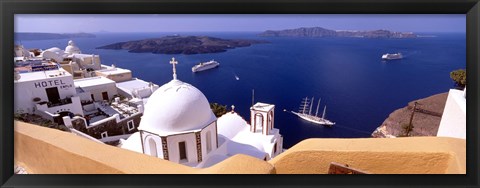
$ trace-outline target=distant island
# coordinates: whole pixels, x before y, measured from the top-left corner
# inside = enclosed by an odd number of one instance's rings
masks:
[[[78,33],[61,33],[63,34],[57,33],[45,33],[25,32],[20,32],[14,34],[16,40],[41,40],[60,39],[79,38],[94,38],[97,36],[96,35],[88,33],[82,33],[84,32]]]
[[[313,27],[307,28],[303,27],[301,28],[281,30],[273,31],[275,30],[268,30],[257,35],[259,36],[268,37],[347,37],[370,38],[415,38],[418,36],[411,32],[394,32],[387,30],[360,31],[344,30],[333,30],[327,29],[320,27]]]
[[[223,39],[211,37],[203,36],[165,36],[165,37],[132,41],[122,42],[111,44],[105,46],[97,47],[97,49],[103,49],[126,50],[133,53],[143,53],[166,54],[196,54],[213,53],[224,52],[230,49],[238,47],[246,47],[255,44],[264,43],[268,43],[267,41],[253,40],[231,39]]]

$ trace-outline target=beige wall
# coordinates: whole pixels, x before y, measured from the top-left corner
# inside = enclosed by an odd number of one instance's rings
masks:
[[[433,137],[412,137],[408,138],[374,138],[352,139],[311,139],[305,140],[294,146],[290,149],[271,160],[269,162],[275,166],[277,174],[309,174],[313,173],[324,174],[328,172],[330,162],[335,162],[343,164],[348,164],[350,167],[376,174],[433,174],[456,173],[465,174],[466,158],[465,159],[466,147],[466,142],[461,139]]]
[[[40,174],[58,174],[71,173],[75,174],[90,173],[100,174],[135,173],[146,174],[153,173],[158,174],[199,173],[214,174],[221,173],[234,174],[238,173],[257,174],[266,174],[277,173],[282,174],[327,173],[330,162],[335,162],[349,165],[354,168],[372,173],[393,174],[421,174],[466,173],[466,141],[462,139],[433,137],[397,138],[334,139],[311,139],[305,140],[267,162],[245,155],[235,155],[209,168],[199,169],[189,167],[146,155],[103,144],[96,143],[69,133],[20,122],[15,123],[14,158],[16,163],[25,167],[29,173]]]

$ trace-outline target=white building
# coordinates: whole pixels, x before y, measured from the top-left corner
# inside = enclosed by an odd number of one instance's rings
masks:
[[[251,108],[251,112],[256,117],[252,119],[252,127],[243,118],[233,111],[228,113],[217,119],[211,110],[207,99],[202,92],[193,86],[176,79],[175,61],[173,58],[171,62],[174,67],[173,80],[160,87],[151,95],[147,104],[137,132],[133,134],[126,140],[122,140],[121,147],[127,149],[190,166],[203,168],[210,166],[236,154],[246,154],[263,160],[267,160],[281,153],[283,140],[278,129],[274,128],[274,105],[258,103]]]
[[[65,113],[70,113],[83,115],[79,97],[77,97],[72,75],[60,67],[59,69],[57,64],[42,60],[28,60],[26,61],[16,62],[15,69],[16,74],[14,82],[14,93],[15,99],[14,104],[14,109],[15,113],[23,113],[38,114],[44,116],[51,116],[47,118],[51,120],[54,114]]]
[[[98,77],[94,77],[79,79],[74,80],[75,87],[76,87],[79,94],[83,92],[89,93],[90,95],[90,99],[94,101],[98,101],[103,100],[108,101],[113,100],[114,96],[118,94],[116,85],[114,81],[109,79],[105,77],[97,76]],[[82,100],[88,100],[88,98],[84,99],[82,97]]]
[[[42,51],[39,57],[45,59],[49,59],[56,62],[60,64],[60,66],[73,75],[74,79],[81,78],[91,77],[95,76],[95,70],[101,70],[101,63],[99,55],[89,54],[82,54],[81,50],[75,44],[72,40],[70,40],[64,51],[57,47],[53,47]],[[20,54],[20,49],[19,52],[16,54]]]
[[[132,79],[132,73],[130,70],[126,69],[119,68],[114,66],[115,65],[109,66],[103,65],[102,64],[101,69],[96,70],[95,73],[97,76],[101,76],[106,77],[118,83],[119,82],[127,81]]]
[[[450,137],[466,139],[466,87],[464,90],[450,89],[447,99],[438,131],[436,136],[443,137]]]
[[[25,49],[23,45],[15,45],[14,49],[15,57],[27,58],[31,58],[34,57],[34,54],[26,49]]]
[[[65,53],[70,54],[68,55],[77,54],[81,54],[81,51],[75,44],[71,39],[68,43],[67,47],[65,49]]]

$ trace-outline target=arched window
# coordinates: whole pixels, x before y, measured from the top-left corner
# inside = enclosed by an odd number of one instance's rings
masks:
[[[158,157],[157,152],[157,148],[156,143],[154,139],[150,138],[148,142],[149,142],[150,154],[151,156]]]
[[[272,128],[273,130],[273,111],[270,111],[268,114],[268,125],[271,131]]]
[[[207,154],[212,150],[211,132],[209,130],[206,134],[206,138]]]
[[[255,129],[258,129],[261,125],[263,130],[263,115],[259,113],[255,114]],[[254,132],[257,132],[257,130],[254,130]]]

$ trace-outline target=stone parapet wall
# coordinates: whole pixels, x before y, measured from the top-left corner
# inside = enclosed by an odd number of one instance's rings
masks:
[[[16,164],[20,164],[27,169],[30,174],[194,174],[198,173],[203,174],[236,174],[240,173],[255,174],[269,174],[274,173],[274,167],[270,164],[264,161],[248,156],[242,155],[236,155],[221,162],[209,168],[199,169],[189,167],[161,159],[119,148],[91,141],[73,134],[31,124],[15,121],[14,146],[14,159]]]
[[[377,138],[351,139],[309,139],[301,142],[269,161],[264,161],[245,155],[236,155],[208,168],[197,169],[127,150],[91,141],[73,134],[26,123],[20,122],[15,122],[14,158],[16,164],[20,164],[27,169],[30,174],[238,174],[242,173],[249,174],[326,174],[331,161],[347,165],[369,173],[394,174],[466,174],[466,141],[462,139],[435,137]]]
[[[277,173],[282,174],[327,174],[331,162],[346,164],[353,168],[375,174],[466,174],[466,140],[441,137],[405,137],[403,138],[370,138],[348,139],[309,139],[302,141],[278,156],[268,162],[274,165]]]

